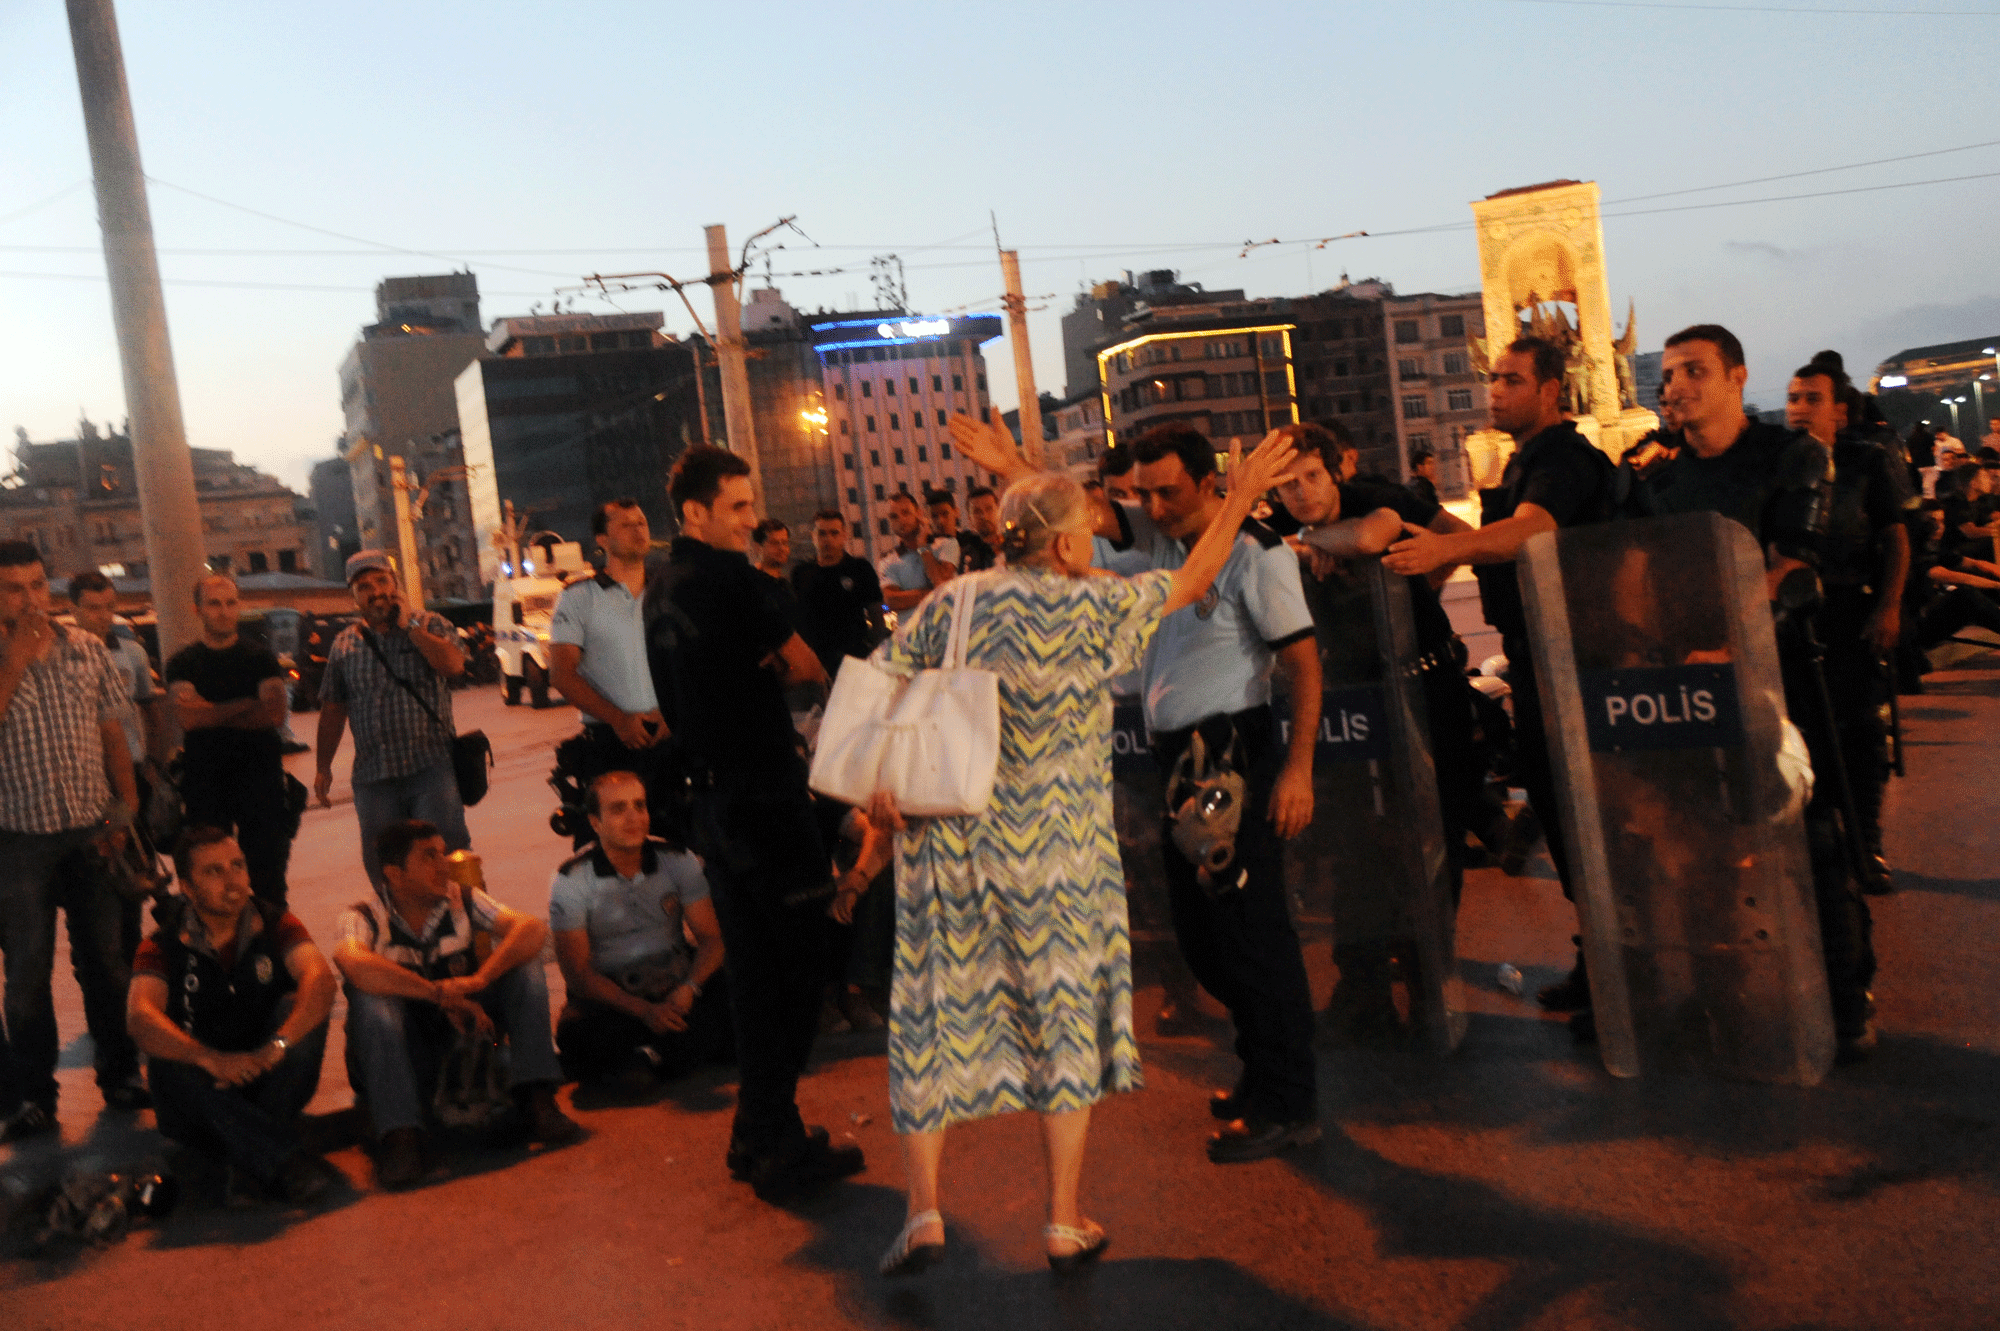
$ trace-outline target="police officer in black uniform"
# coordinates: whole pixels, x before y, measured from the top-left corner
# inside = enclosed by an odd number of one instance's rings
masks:
[[[1833,487],[1831,452],[1809,435],[1749,420],[1741,406],[1746,369],[1740,340],[1718,324],[1687,327],[1665,342],[1661,398],[1679,425],[1679,433],[1649,438],[1629,451],[1619,469],[1618,492],[1624,511],[1638,517],[1709,511],[1734,519],[1750,530],[1766,553],[1767,590],[1773,604],[1788,714],[1804,735],[1817,777],[1805,820],[1840,1061],[1859,1059],[1875,1044],[1871,985],[1875,969],[1868,909],[1849,866],[1840,813],[1839,749],[1816,656],[1811,620],[1818,601],[1816,573]]]
[[[1900,634],[1902,596],[1911,561],[1906,515],[1915,502],[1902,461],[1862,434],[1855,424],[1861,399],[1846,376],[1840,355],[1823,351],[1794,375],[1787,392],[1787,423],[1831,447],[1834,470],[1832,500],[1820,549],[1819,568],[1824,600],[1814,625],[1825,650],[1826,681],[1865,857],[1859,866],[1863,891],[1879,896],[1893,890],[1882,850],[1880,812],[1888,771],[1881,707],[1887,698],[1889,656]]]
[[[1535,665],[1514,561],[1523,543],[1537,534],[1605,520],[1612,510],[1612,469],[1609,460],[1564,416],[1560,403],[1566,365],[1562,350],[1544,338],[1518,338],[1493,362],[1489,377],[1490,410],[1495,428],[1514,436],[1517,445],[1498,486],[1482,493],[1482,526],[1448,534],[1413,531],[1384,557],[1384,566],[1397,573],[1420,574],[1462,563],[1471,564],[1478,579],[1485,620],[1501,634],[1513,704],[1515,773],[1538,820],[1565,896],[1573,898],[1570,864],[1557,810],[1552,762],[1548,747]],[[1587,1011],[1591,1000],[1581,950],[1570,976],[1538,996],[1550,1011]],[[1580,1034],[1591,1030],[1587,1016],[1576,1026]]]
[[[826,681],[825,670],[775,595],[775,581],[751,566],[745,556],[757,519],[747,463],[722,449],[703,446],[689,448],[672,471],[668,493],[682,528],[665,565],[648,584],[644,607],[649,662],[659,704],[689,780],[691,844],[703,859],[725,945],[740,1078],[728,1167],[768,1202],[862,1169],[860,1148],[830,1146],[824,1129],[805,1129],[795,1100],[816,1032],[826,959],[825,912],[830,893],[831,860],[807,785],[807,767],[784,695],[787,686]]]

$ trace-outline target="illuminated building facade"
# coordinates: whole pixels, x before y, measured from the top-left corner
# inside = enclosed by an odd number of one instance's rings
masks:
[[[1298,418],[1293,360],[1294,323],[1252,317],[1199,322],[1195,328],[1168,327],[1142,332],[1101,350],[1097,355],[1104,417],[1112,443],[1130,442],[1149,428],[1170,424],[1186,424],[1210,436],[1220,448],[1233,436],[1253,442],[1267,430],[1295,422]]]
[[[948,429],[949,415],[961,412],[985,420],[989,406],[987,373],[981,347],[1002,335],[1002,318],[990,314],[932,317],[877,311],[814,318],[807,330],[819,363],[826,435],[837,476],[838,503],[854,539],[872,562],[895,548],[889,524],[889,503],[900,490],[919,496],[929,487],[960,495],[989,478],[953,450]]]
[[[1987,422],[2000,416],[2000,333],[1964,341],[1903,349],[1877,366],[1871,389],[1877,393],[1886,417],[1898,428],[1906,430],[1920,420],[1950,429],[1963,440],[1975,444],[1985,432]]]

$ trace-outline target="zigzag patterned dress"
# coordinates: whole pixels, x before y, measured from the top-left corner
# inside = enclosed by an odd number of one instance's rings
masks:
[[[1105,1094],[1142,1085],[1131,1014],[1132,978],[1123,872],[1114,828],[1110,779],[1110,678],[1135,668],[1162,614],[1172,574],[1081,578],[1034,570],[1005,569],[977,575],[965,663],[999,675],[1001,749],[993,802],[982,816],[914,820],[898,840],[896,938],[888,1044],[893,1126],[904,1134],[1009,1111],[1063,1112],[1087,1107]],[[897,674],[935,666],[945,658],[953,598],[933,594],[873,659]]]

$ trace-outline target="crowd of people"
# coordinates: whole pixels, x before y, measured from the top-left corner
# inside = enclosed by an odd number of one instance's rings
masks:
[[[1614,463],[1563,413],[1561,348],[1522,337],[1492,361],[1491,420],[1516,443],[1473,528],[1438,503],[1434,458],[1413,459],[1409,483],[1357,475],[1357,449],[1336,422],[1283,427],[1221,469],[1215,443],[1188,425],[1161,426],[1110,452],[1088,482],[1033,468],[998,421],[952,420],[962,453],[1006,486],[953,493],[895,496],[894,547],[877,568],[854,555],[837,510],[814,517],[810,557],[794,564],[786,526],[759,518],[747,464],[723,449],[688,448],[668,485],[678,533],[662,554],[636,500],[602,504],[592,519],[601,568],[564,589],[551,622],[551,679],[584,721],[560,752],[588,825],[553,872],[546,919],[500,906],[471,873],[449,685],[467,666],[451,626],[407,602],[389,556],[363,550],[345,570],[360,616],[328,650],[313,793],[329,802],[335,754],[353,731],[352,794],[368,891],[339,917],[329,958],[287,907],[286,872],[306,793],[282,769],[285,676],[274,657],[239,636],[236,584],[218,573],[192,587],[202,637],[165,663],[163,695],[141,648],[110,633],[114,590],[93,573],[71,579],[74,627],[54,619],[40,551],[0,542],[0,949],[6,957],[0,1107],[8,1142],[56,1129],[54,930],[62,913],[107,1105],[153,1109],[162,1134],[226,1162],[232,1193],[309,1204],[332,1178],[303,1136],[337,992],[345,991],[347,1067],[382,1187],[410,1187],[430,1174],[442,1128],[503,1112],[520,1136],[555,1146],[580,1135],[556,1094],[570,1080],[639,1093],[705,1063],[734,1062],[739,1090],[724,1167],[770,1201],[859,1172],[863,1153],[802,1119],[797,1086],[821,1030],[887,1024],[890,1099],[908,1184],[906,1222],[881,1260],[885,1274],[915,1273],[943,1252],[941,1156],[950,1126],[1010,1110],[1039,1114],[1048,1169],[1046,1257],[1057,1270],[1089,1263],[1110,1241],[1079,1201],[1085,1138],[1096,1100],[1141,1085],[1127,911],[1135,850],[1119,845],[1110,762],[1113,700],[1135,704],[1163,775],[1215,763],[1236,775],[1243,819],[1221,854],[1183,852],[1167,817],[1155,865],[1184,968],[1168,972],[1160,1029],[1185,1020],[1198,984],[1229,1012],[1241,1076],[1213,1097],[1209,1159],[1231,1165],[1309,1146],[1321,1133],[1313,1005],[1292,910],[1286,842],[1344,810],[1315,800],[1321,685],[1349,649],[1335,618],[1354,560],[1376,559],[1408,583],[1446,845],[1482,848],[1513,873],[1542,837],[1566,895],[1574,889],[1515,557],[1533,536],[1626,517],[1717,512],[1748,527],[1765,554],[1788,705],[1819,772],[1843,768],[1851,801],[1822,779],[1804,813],[1840,1058],[1863,1058],[1874,1043],[1869,894],[1892,890],[1879,832],[1888,689],[1920,689],[1921,653],[1970,624],[2000,630],[2000,433],[1971,456],[1949,439],[1901,440],[1827,352],[1791,378],[1783,428],[1745,415],[1743,348],[1724,327],[1698,324],[1666,342],[1659,430]],[[977,816],[906,817],[888,790],[856,808],[809,789],[809,745],[829,680],[857,657],[902,676],[944,664],[961,614],[963,664],[998,675],[1002,745],[991,804]],[[1511,805],[1495,790],[1492,736],[1436,588],[1469,564],[1512,691]],[[1333,1020],[1363,1036],[1394,1024],[1388,953],[1339,938]],[[176,889],[158,896],[148,937],[121,849],[177,801]],[[1580,950],[1571,976],[1538,996],[1591,1039],[1591,989]],[[560,965],[567,1001],[552,1013],[543,949]],[[177,783],[161,775],[174,729],[183,735]],[[1807,699],[1821,651],[1829,708]]]

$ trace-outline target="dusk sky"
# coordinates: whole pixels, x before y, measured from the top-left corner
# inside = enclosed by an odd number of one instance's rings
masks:
[[[1001,284],[988,217],[1023,255],[1040,387],[1063,390],[1058,318],[1081,285],[1152,267],[1255,296],[1297,295],[1373,275],[1405,292],[1473,290],[1479,269],[1467,202],[1499,190],[1568,176],[1601,184],[1614,310],[1636,299],[1643,351],[1692,321],[1726,322],[1747,344],[1752,400],[1776,406],[1787,373],[1821,347],[1841,349],[1857,376],[1902,347],[1999,333],[2000,0],[1675,5],[1496,0],[1423,3],[681,5],[632,3],[173,4],[125,0],[118,7],[191,443],[228,449],[299,487],[341,431],[336,370],[385,276],[474,269],[487,319],[520,313],[595,269],[700,273],[703,224],[726,222],[736,243],[785,214],[799,219],[774,270],[845,269],[834,276],[775,278],[799,308],[869,306],[871,255],[901,255],[913,309],[992,308]],[[0,0],[0,445],[73,436],[79,412],[101,423],[125,414],[65,11],[57,0]],[[657,292],[618,299],[621,309],[665,309],[669,331],[692,330],[677,300]],[[1242,249],[1244,242],[1452,226],[1422,234]],[[1008,347],[989,345],[995,400],[1013,404]],[[1708,187],[1898,158],[1906,160],[1721,189]]]

